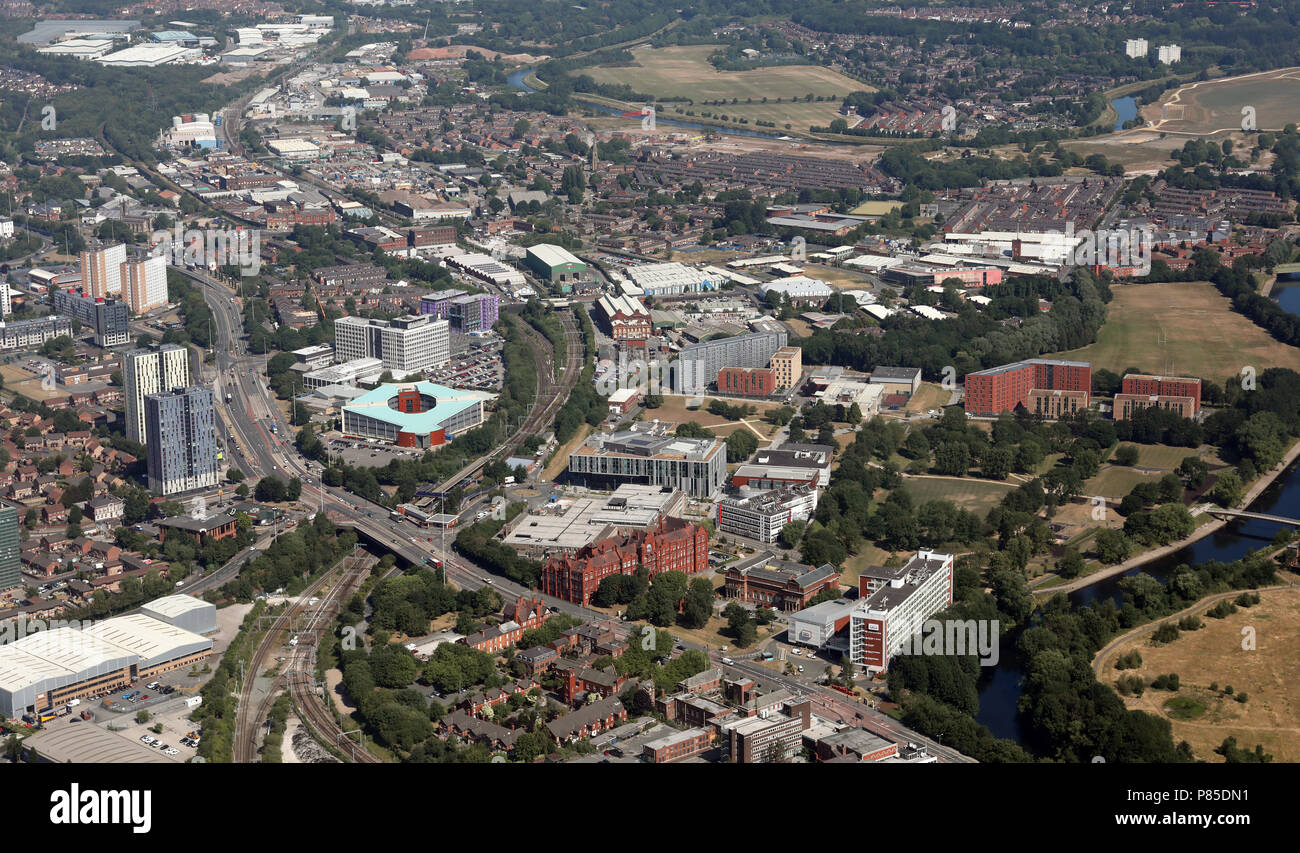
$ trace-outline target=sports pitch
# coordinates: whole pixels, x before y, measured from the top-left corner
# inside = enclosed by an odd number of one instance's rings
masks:
[[[1240,373],[1244,367],[1253,366],[1257,374],[1270,367],[1283,367],[1300,371],[1300,349],[1279,342],[1242,315],[1231,310],[1231,302],[1207,282],[1180,282],[1170,283],[1118,285],[1113,289],[1114,297],[1108,308],[1108,315],[1093,345],[1049,357],[1091,361],[1094,369],[1105,368],[1118,373],[1131,366],[1146,372],[1207,377],[1219,382]]]
[[[718,49],[719,45],[692,45],[660,48],[640,47],[632,50],[637,62],[629,66],[601,66],[581,69],[575,73],[589,76],[600,83],[630,86],[635,92],[663,98],[687,98],[695,105],[665,104],[662,113],[665,117],[679,117],[675,108],[694,111],[697,118],[704,118],[703,112],[712,113],[712,119],[725,114],[731,119],[744,116],[752,123],[759,120],[775,122],[780,130],[788,122],[793,130],[806,132],[810,125],[826,126],[838,116],[841,98],[854,91],[872,91],[872,87],[826,68],[813,65],[774,66],[742,71],[718,71],[708,61],[708,57]],[[726,100],[725,106],[707,106],[702,102]],[[814,101],[804,100],[811,92]],[[815,96],[827,99],[817,103]],[[681,115],[687,121],[693,117]]]

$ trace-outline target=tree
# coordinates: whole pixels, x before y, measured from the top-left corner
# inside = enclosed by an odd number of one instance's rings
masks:
[[[700,628],[704,626],[712,614],[713,603],[715,595],[712,583],[704,578],[696,578],[691,580],[683,605],[683,611],[678,618],[679,623],[688,628]]]
[[[792,521],[786,523],[782,528],[779,534],[779,541],[782,546],[789,549],[793,549],[797,547],[803,535],[806,525],[805,521]]]
[[[260,502],[280,502],[286,500],[286,485],[284,481],[274,476],[268,476],[261,479],[258,483],[255,490],[255,497]]]
[[[1078,550],[1073,548],[1068,548],[1065,552],[1061,559],[1057,565],[1057,572],[1061,577],[1069,579],[1077,577],[1082,573],[1084,566],[1084,561],[1082,556]]]
[[[1114,453],[1113,461],[1118,465],[1129,467],[1136,465],[1139,459],[1139,451],[1137,447],[1133,445],[1121,445]]]
[[[1219,474],[1212,492],[1213,499],[1221,506],[1228,508],[1234,507],[1243,500],[1244,490],[1240,476],[1235,472],[1230,470]]]
[[[758,439],[749,429],[739,429],[732,432],[725,440],[727,452],[727,461],[730,463],[746,461],[758,448]]]
[[[970,452],[968,446],[963,442],[954,441],[941,443],[935,453],[935,468],[938,473],[954,476],[964,475],[970,467]]]
[[[516,738],[514,749],[514,755],[517,761],[530,763],[550,752],[550,744],[540,733],[526,732]]]
[[[1097,532],[1094,541],[1094,549],[1099,560],[1108,565],[1119,564],[1129,557],[1130,550],[1129,541],[1122,532],[1107,528],[1103,528]]]

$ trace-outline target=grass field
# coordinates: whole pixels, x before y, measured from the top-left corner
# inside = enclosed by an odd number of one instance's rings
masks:
[[[1144,662],[1136,672],[1149,681],[1160,673],[1178,673],[1182,685],[1177,694],[1147,689],[1141,698],[1124,698],[1126,706],[1170,718],[1175,741],[1188,740],[1197,759],[1220,763],[1224,760],[1212,751],[1228,736],[1236,737],[1238,748],[1252,749],[1260,743],[1276,762],[1300,762],[1300,697],[1293,688],[1300,676],[1300,588],[1261,592],[1262,603],[1250,608],[1243,608],[1223,619],[1203,618],[1204,629],[1182,633],[1178,640],[1162,647],[1149,646],[1143,636],[1118,650],[1116,656],[1137,648]],[[1256,649],[1242,650],[1243,627],[1255,628]],[[1245,704],[1221,694],[1227,685],[1249,697]],[[1102,680],[1112,684],[1120,673],[1108,665]],[[1188,700],[1168,705],[1170,698]],[[1219,692],[1208,689],[1217,682]]]
[[[1300,349],[1280,343],[1243,316],[1232,311],[1230,302],[1207,282],[1120,285],[1114,289],[1114,298],[1108,307],[1108,317],[1093,345],[1048,357],[1092,361],[1093,369],[1106,368],[1118,373],[1131,366],[1146,372],[1212,377],[1217,381],[1239,373],[1244,366],[1254,366],[1258,373],[1269,367],[1284,367],[1300,371]]]
[[[1095,477],[1086,481],[1083,490],[1090,495],[1100,495],[1110,499],[1121,499],[1126,495],[1138,484],[1144,482],[1158,483],[1165,471],[1145,472],[1121,466],[1112,466],[1103,470]]]
[[[983,517],[998,504],[1005,494],[1015,488],[1014,484],[966,478],[953,478],[922,475],[904,478],[903,486],[911,496],[915,505],[938,499],[950,501]]]
[[[867,278],[863,275],[847,269],[814,263],[806,263],[805,268],[805,273],[808,277],[824,281],[831,287],[835,289],[854,290],[870,289],[870,284]],[[857,309],[851,298],[845,298],[847,313],[851,313]]]
[[[870,91],[871,87],[829,69],[813,65],[777,66],[744,71],[718,71],[708,61],[708,57],[718,49],[718,45],[692,45],[660,48],[638,47],[632,51],[636,59],[633,65],[584,68],[579,71],[600,83],[630,86],[636,92],[663,98],[688,98],[695,106],[665,104],[662,114],[665,118],[679,117],[689,121],[692,117],[675,113],[675,107],[694,111],[699,119],[704,111],[733,118],[743,116],[752,123],[758,120],[775,122],[780,130],[788,122],[793,130],[806,132],[810,125],[827,125],[838,116],[841,98],[854,91]],[[727,100],[726,106],[704,106],[703,101]],[[827,98],[821,102],[804,100],[809,93]]]
[[[1211,447],[1201,452],[1194,448],[1136,444],[1140,456],[1136,467],[1131,468],[1110,463],[1095,477],[1087,481],[1084,488],[1086,494],[1103,496],[1119,500],[1140,482],[1156,482],[1167,473],[1174,471],[1185,457],[1198,455],[1213,467],[1223,464]]]
[[[1253,74],[1192,83],[1181,87],[1143,111],[1144,116],[1155,123],[1154,129],[1166,132],[1209,135],[1221,132],[1241,131],[1244,108],[1252,108],[1256,128],[1260,130],[1280,130],[1288,124],[1300,120],[1300,68],[1292,67]],[[1181,116],[1161,119],[1162,111],[1169,116],[1169,106],[1181,109]]]
[[[1156,134],[1131,131],[1112,137],[1103,137],[1096,141],[1063,141],[1061,146],[1085,159],[1093,154],[1099,154],[1106,157],[1108,161],[1121,163],[1127,173],[1148,172],[1164,168],[1172,162],[1169,152],[1181,146],[1173,137],[1162,139]]]
[[[913,412],[923,412],[932,409],[939,409],[947,405],[952,396],[952,392],[945,390],[937,384],[923,382],[907,404],[906,409]]]
[[[24,368],[17,365],[4,365],[0,370],[0,375],[4,380],[4,387],[11,391],[21,394],[31,400],[42,401],[57,396],[61,393],[57,388],[49,390],[42,389],[40,377]]]
[[[841,578],[841,585],[857,589],[859,576],[867,567],[883,565],[891,556],[890,552],[883,550],[868,542],[864,542],[859,552],[846,560]]]
[[[738,400],[724,400],[730,405],[754,405],[758,413],[740,422],[709,413],[707,406],[712,398],[705,397],[702,406],[697,410],[686,409],[686,401],[691,398],[680,396],[664,396],[663,405],[658,408],[644,410],[643,420],[657,420],[678,423],[694,421],[705,427],[715,431],[718,436],[724,437],[736,429],[751,427],[764,439],[770,438],[778,429],[762,417],[768,411],[780,408],[778,404],[756,402],[749,403]]]

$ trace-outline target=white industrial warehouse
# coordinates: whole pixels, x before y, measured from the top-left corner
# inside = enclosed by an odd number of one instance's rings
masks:
[[[0,713],[9,719],[50,710],[71,701],[100,695],[140,679],[199,664],[212,652],[212,640],[173,622],[215,629],[215,608],[188,596],[170,596],[147,604],[144,609],[171,621],[164,621],[142,612],[105,620],[80,629],[64,626],[36,632],[0,647]]]

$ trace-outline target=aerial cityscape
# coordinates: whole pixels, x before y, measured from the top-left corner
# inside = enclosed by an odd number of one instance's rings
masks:
[[[858,0],[558,3],[554,0],[0,0],[0,712],[5,762],[17,764],[1289,764],[1300,754],[1300,1],[892,3]]]

